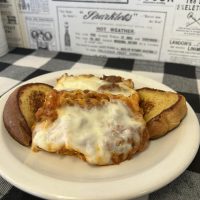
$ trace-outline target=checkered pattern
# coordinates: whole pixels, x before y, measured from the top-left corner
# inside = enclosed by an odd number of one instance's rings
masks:
[[[200,122],[200,67],[196,66],[191,66],[179,64],[155,62],[129,59],[109,58],[88,56],[77,54],[58,52],[51,52],[43,50],[38,50],[17,48],[0,58],[0,97],[9,90],[24,81],[40,75],[59,70],[80,68],[79,62],[81,64],[81,68],[86,67],[95,69],[108,68],[124,70],[137,74],[145,76],[167,85],[176,91],[182,93],[195,111]],[[196,200],[200,200],[200,150],[195,159],[182,176],[164,188],[150,195],[150,200],[165,200],[172,199],[189,200],[187,199]],[[3,199],[31,199],[35,200],[39,198],[30,195],[14,187],[1,178],[0,179],[0,197]]]

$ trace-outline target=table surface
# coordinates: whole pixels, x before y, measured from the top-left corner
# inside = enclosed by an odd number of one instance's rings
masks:
[[[44,50],[37,50],[20,48],[16,48],[4,56],[0,58],[0,98],[8,91],[22,82],[37,76],[51,72],[67,69],[76,69],[80,68],[79,62],[82,67],[99,69],[104,68],[117,69],[124,70],[150,78],[167,85],[176,91],[184,95],[194,110],[200,122],[200,67],[169,63],[163,63],[159,62],[129,59],[110,58],[89,56],[77,54],[58,52],[51,52]],[[194,160],[184,173],[171,183],[159,190],[151,194],[149,198],[151,200],[189,200],[200,200],[200,150],[199,150]],[[13,186],[1,177],[0,178],[0,198],[5,200],[12,199],[31,199],[36,200],[41,198],[33,196],[22,191]]]

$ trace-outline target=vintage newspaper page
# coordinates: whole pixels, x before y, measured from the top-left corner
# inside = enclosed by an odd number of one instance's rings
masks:
[[[32,48],[36,48],[60,51],[64,51],[84,54],[111,57],[118,57],[160,61],[181,63],[186,64],[200,65],[200,0],[33,0],[0,0],[0,9],[2,13],[6,34],[9,39],[9,45],[22,46]]]
[[[0,0],[0,10],[5,31],[8,44],[11,47],[23,47],[27,46],[25,44],[24,29],[22,25],[21,27],[21,22],[19,14],[17,8],[18,8],[18,4],[17,1],[13,0]]]
[[[1,17],[1,13],[0,15],[0,57],[4,55],[8,52],[8,47],[5,33]]]

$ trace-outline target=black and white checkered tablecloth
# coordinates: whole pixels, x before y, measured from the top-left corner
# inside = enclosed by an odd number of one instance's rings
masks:
[[[81,68],[93,68],[97,69],[106,68],[125,70],[129,71],[133,73],[145,76],[167,85],[176,91],[182,93],[195,111],[200,122],[200,66],[190,66],[178,64],[166,63],[128,59],[109,58],[88,56],[77,54],[57,52],[51,52],[43,50],[38,50],[17,48],[0,58],[0,96],[2,96],[9,90],[22,82],[37,76],[55,71],[74,68],[72,69],[80,68],[79,62],[81,64]],[[165,187],[157,191],[150,195],[150,200],[196,200],[200,200],[200,150],[192,163],[184,173],[174,181]],[[0,177],[0,198],[5,200],[14,199],[32,199],[34,200],[39,198],[30,195],[16,188]]]

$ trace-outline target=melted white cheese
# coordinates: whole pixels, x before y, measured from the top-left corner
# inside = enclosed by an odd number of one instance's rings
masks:
[[[99,78],[94,76],[90,77],[80,76],[64,76],[59,79],[54,89],[59,90],[57,91],[66,90],[70,91],[73,90],[84,90],[99,91],[98,89],[103,85],[111,84],[108,82]],[[101,90],[101,92],[108,92],[115,95],[120,94],[127,96],[129,96],[134,93],[135,93],[135,90],[130,88],[122,82],[118,83],[118,84],[120,87],[120,89],[108,90]]]
[[[33,131],[34,138],[33,139],[33,145],[38,147],[47,151],[56,152],[64,146],[67,149],[72,149],[83,154],[88,162],[92,164],[100,164],[98,165],[113,164],[111,159],[112,153],[121,154],[121,153],[126,154],[132,149],[132,147],[128,140],[134,140],[137,145],[140,141],[140,137],[139,130],[144,126],[143,122],[136,121],[133,114],[126,105],[118,101],[114,101],[99,108],[95,107],[89,110],[81,108],[78,106],[68,106],[58,110],[58,118],[50,125],[46,127],[46,122],[38,123]],[[117,145],[123,139],[124,143]]]
[[[90,77],[86,77],[82,76],[78,77],[70,76],[63,76],[57,83],[55,87],[54,87],[55,89],[60,91],[61,90],[78,90],[76,89],[85,90],[90,90],[97,91],[100,86],[108,82],[105,81],[100,79],[99,79],[94,76]]]

